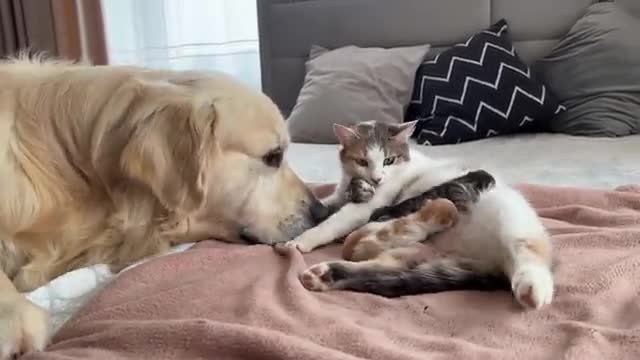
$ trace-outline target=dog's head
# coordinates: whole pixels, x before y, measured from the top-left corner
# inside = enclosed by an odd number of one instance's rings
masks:
[[[237,239],[270,244],[289,240],[321,221],[327,215],[327,211],[289,167],[286,160],[289,138],[285,123],[279,110],[268,97],[221,74],[174,74],[166,80],[145,82],[142,91],[148,92],[149,105],[137,107],[138,124],[121,157],[121,165],[128,176],[148,186],[165,208],[188,221],[191,231],[199,233],[192,239],[221,238],[231,241]]]

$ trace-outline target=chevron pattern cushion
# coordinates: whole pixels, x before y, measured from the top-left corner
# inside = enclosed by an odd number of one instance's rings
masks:
[[[554,115],[564,110],[556,98],[542,82],[536,78],[529,67],[517,55],[509,35],[507,22],[503,18],[488,29],[473,36],[464,43],[456,45],[434,58],[421,64],[416,74],[412,100],[407,109],[407,121],[420,120],[412,137],[420,144],[434,145],[455,143],[520,132],[539,132],[548,131],[550,121]]]

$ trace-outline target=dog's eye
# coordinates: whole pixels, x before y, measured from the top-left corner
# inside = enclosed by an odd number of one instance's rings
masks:
[[[397,157],[388,157],[390,158],[386,158],[383,163],[383,166],[387,166],[391,165],[395,162],[396,158]]]
[[[366,167],[368,166],[368,162],[367,160],[362,158],[357,158],[359,159],[355,159],[356,164],[357,164],[362,167]]]
[[[281,161],[282,163],[283,154],[282,150],[278,149],[271,151],[265,155],[264,155],[262,159],[265,164],[266,165],[270,167],[276,168],[280,167]]]

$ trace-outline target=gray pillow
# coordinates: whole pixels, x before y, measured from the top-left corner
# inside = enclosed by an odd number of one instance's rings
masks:
[[[552,51],[537,64],[545,81],[567,110],[553,119],[551,126],[553,131],[574,135],[613,137],[639,133],[640,127],[640,20],[614,3],[599,3],[591,6],[583,17],[577,21],[569,32]]]
[[[626,10],[632,14],[637,17],[640,17],[640,2],[637,0],[615,0],[616,4],[620,7]]]
[[[294,107],[287,121],[291,137],[294,142],[300,142],[334,144],[338,142],[333,133],[333,124],[337,123],[348,126],[364,120],[375,120],[387,123],[402,123],[404,114],[411,97],[416,70],[430,49],[429,45],[422,46],[390,48],[363,48],[355,46],[342,47],[331,51],[317,46],[311,48],[309,59],[306,64],[306,73],[304,83]]]

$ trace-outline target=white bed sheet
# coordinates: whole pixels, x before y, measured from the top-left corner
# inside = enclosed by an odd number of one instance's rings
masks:
[[[498,137],[486,140],[437,147],[415,146],[422,151],[433,156],[457,158],[469,165],[500,173],[507,181],[570,186],[581,186],[610,189],[623,184],[640,183],[640,135],[614,139],[603,139],[572,137],[561,135],[542,134],[512,137]],[[115,276],[106,266],[100,265],[73,271],[28,294],[30,300],[50,311],[52,318],[51,324],[54,332],[97,291]],[[292,144],[287,159],[295,171],[307,182],[335,182],[340,178],[336,145]],[[174,248],[171,252],[184,251],[192,245],[188,244]]]
[[[488,139],[451,145],[429,146],[413,146],[423,152],[434,157],[455,158],[473,167],[482,168],[500,174],[502,178],[512,183],[531,183],[547,185],[584,187],[612,189],[621,184],[640,183],[640,135],[636,135],[618,138],[598,138],[578,137],[556,134],[533,134],[508,137],[496,137]],[[335,182],[339,179],[340,171],[337,165],[337,145],[301,144],[292,144],[287,156],[289,162],[294,170],[306,182]]]

